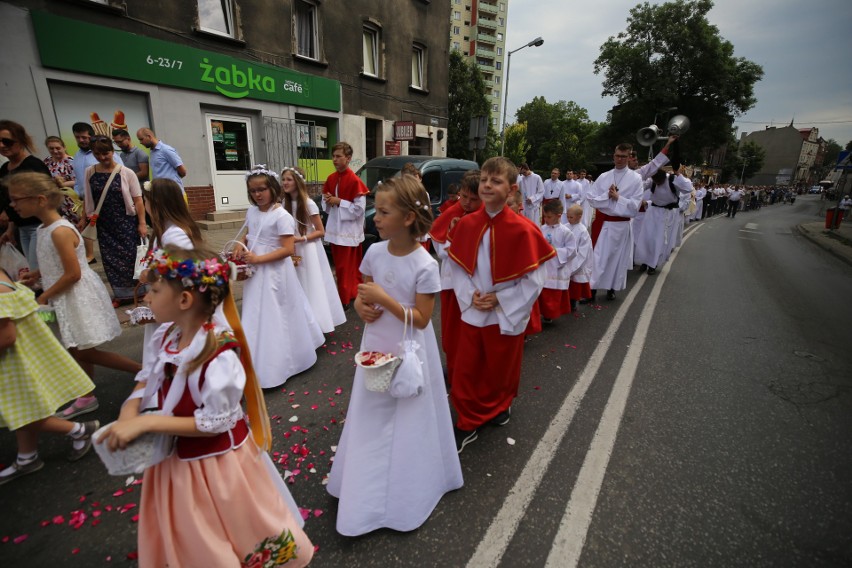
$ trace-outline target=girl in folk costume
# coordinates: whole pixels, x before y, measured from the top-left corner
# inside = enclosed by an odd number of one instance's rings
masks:
[[[141,365],[123,355],[99,350],[98,346],[119,336],[121,329],[106,289],[99,276],[93,272],[86,261],[83,240],[75,227],[57,212],[62,200],[62,194],[51,177],[45,174],[33,173],[21,173],[10,177],[6,182],[15,210],[24,216],[36,216],[42,223],[37,230],[37,253],[39,260],[39,270],[28,272],[22,281],[32,287],[41,279],[44,291],[37,299],[39,304],[51,306],[55,312],[61,342],[91,378],[94,374],[94,366],[99,365],[131,373],[139,372]],[[90,392],[56,415],[67,420],[98,409],[98,400]]]
[[[325,340],[301,286],[291,257],[295,251],[295,222],[291,214],[280,205],[281,189],[277,174],[260,165],[254,167],[246,176],[248,196],[253,206],[246,213],[247,232],[244,242],[248,250],[244,255],[245,261],[256,268],[254,275],[245,282],[243,290],[242,320],[247,340],[252,353],[254,367],[263,388],[280,386],[290,377],[310,368],[317,361],[316,350]]]
[[[281,174],[281,181],[283,192],[283,204],[296,220],[297,232],[295,239],[296,255],[302,259],[296,266],[296,273],[320,328],[325,333],[331,333],[336,326],[343,324],[346,319],[340,299],[335,287],[331,269],[321,240],[325,233],[317,204],[308,196],[303,172],[297,168],[284,168]]]
[[[151,246],[151,251],[168,246],[189,250],[203,247],[203,240],[199,227],[192,218],[183,194],[183,189],[175,181],[165,178],[157,178],[152,181],[148,181],[143,184],[144,209],[151,219],[153,236]],[[157,326],[153,325],[144,325],[144,345],[148,345],[151,341]],[[152,354],[151,350],[143,349],[143,369],[147,362],[146,358]],[[143,376],[139,375],[136,380],[144,380]]]
[[[546,239],[556,251],[556,255],[545,262],[545,274],[544,287],[538,299],[541,317],[546,323],[571,312],[571,307],[569,291],[570,279],[570,262],[576,254],[577,243],[571,230],[560,222],[563,211],[563,205],[560,200],[555,199],[544,203],[543,208],[543,216],[544,222],[541,226],[541,230]]]
[[[404,319],[412,323],[408,330],[413,336],[388,392],[367,391],[363,367],[357,368],[344,428],[329,478],[328,492],[339,499],[337,531],[345,536],[356,536],[381,528],[410,532],[424,523],[444,494],[463,486],[460,464],[455,448],[450,414],[437,344],[431,322],[435,298],[441,287],[437,263],[420,245],[418,238],[429,230],[432,219],[428,195],[422,185],[412,176],[401,176],[384,182],[376,192],[376,226],[383,241],[370,247],[361,264],[364,283],[359,286],[354,308],[366,323],[361,350],[400,354],[404,348]],[[422,384],[412,380],[415,373],[406,372],[406,366],[422,369]]]
[[[74,441],[68,458],[73,461],[82,457],[91,448],[91,436],[99,426],[97,420],[81,424],[53,417],[53,413],[57,407],[91,391],[95,386],[60,344],[37,314],[38,306],[31,290],[15,282],[0,268],[0,426],[14,431],[18,447],[17,457],[12,465],[0,471],[0,485],[42,469],[44,465],[38,454],[38,437],[41,431],[67,435]]]
[[[576,204],[569,207],[566,216],[568,222],[567,226],[574,236],[576,243],[576,253],[570,264],[570,279],[569,292],[572,310],[576,308],[577,301],[588,300],[592,298],[592,292],[589,284],[593,265],[593,257],[591,237],[586,227],[582,222],[584,211],[582,205]]]
[[[312,559],[313,547],[301,528],[301,517],[267,455],[272,438],[262,393],[251,368],[251,361],[243,342],[238,318],[233,319],[234,332],[213,322],[214,311],[229,295],[229,283],[232,267],[210,253],[169,248],[152,251],[145,278],[151,285],[147,298],[158,322],[174,322],[160,326],[154,336],[156,353],[146,369],[145,377],[123,405],[118,419],[95,442],[107,444],[110,450],[122,449],[142,435],[150,432],[174,437],[174,449],[167,459],[145,469],[138,535],[140,567],[185,566],[304,566]],[[248,424],[240,404],[245,394]],[[157,413],[139,413],[150,406],[158,409]]]

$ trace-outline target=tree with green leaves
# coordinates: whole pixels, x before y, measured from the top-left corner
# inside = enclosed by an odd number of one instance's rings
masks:
[[[734,46],[720,35],[719,29],[707,19],[713,4],[712,0],[677,0],[655,5],[646,2],[631,8],[626,30],[607,40],[602,46],[594,68],[596,74],[603,73],[603,96],[616,96],[618,103],[611,113],[604,142],[609,145],[622,141],[633,140],[638,129],[650,125],[656,114],[658,126],[665,131],[665,118],[671,114],[682,114],[688,116],[692,125],[690,130],[681,140],[682,155],[687,161],[700,159],[702,149],[719,147],[728,140],[734,118],[755,106],[754,86],[763,76],[762,66],[734,54]],[[669,112],[670,107],[677,107],[677,112]]]
[[[571,168],[576,169],[587,168],[589,163],[587,152],[589,141],[596,132],[598,125],[589,119],[587,110],[573,102],[559,101],[555,103],[548,103],[544,97],[535,97],[532,101],[519,108],[516,114],[519,123],[526,123],[526,138],[530,146],[527,156],[527,162],[533,170],[547,174],[555,167],[562,169]]]
[[[517,165],[528,162],[528,157],[531,147],[527,137],[528,128],[526,123],[521,122],[507,125],[505,132],[505,145],[504,156]]]
[[[469,145],[470,120],[476,116],[489,116],[488,146],[485,151],[479,151],[476,155],[480,161],[495,151],[497,135],[490,121],[490,107],[487,97],[487,91],[482,74],[478,68],[463,57],[457,50],[453,50],[450,55],[447,156],[458,158],[471,159],[474,155]]]
[[[766,151],[758,144],[752,141],[746,141],[739,145],[738,151],[734,151],[737,147],[735,141],[731,140],[725,158],[720,178],[723,183],[739,183],[741,180],[745,182],[760,171],[763,166],[766,156]]]

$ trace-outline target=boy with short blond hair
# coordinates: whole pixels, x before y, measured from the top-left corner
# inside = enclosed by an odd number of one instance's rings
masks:
[[[571,277],[570,275],[569,293],[571,300],[571,308],[575,311],[578,301],[587,301],[591,299],[592,293],[589,282],[592,274],[593,264],[593,251],[591,237],[585,225],[581,222],[585,210],[579,203],[569,207],[566,213],[567,226],[574,236],[577,245],[576,252],[570,266]]]
[[[537,225],[524,217],[513,213],[507,206],[508,197],[517,191],[517,167],[503,156],[486,160],[480,173],[479,196],[485,207],[461,218],[448,235],[450,265],[453,288],[462,313],[456,352],[465,354],[456,358],[450,398],[457,412],[456,437],[458,451],[476,439],[478,428],[489,422],[502,426],[509,422],[512,403],[517,394],[523,353],[524,335],[533,305],[541,292],[544,280],[544,263],[557,253],[546,241]]]
[[[369,190],[360,179],[349,167],[353,152],[352,146],[345,142],[339,142],[332,147],[332,160],[336,171],[328,177],[323,187],[322,208],[328,215],[325,227],[325,239],[330,245],[337,281],[337,287],[341,302],[345,306],[357,297],[357,286],[361,283],[360,266],[362,258],[361,244],[364,239],[364,226],[366,199]]]
[[[571,312],[571,305],[569,292],[570,276],[570,262],[576,254],[576,240],[570,229],[561,223],[561,219],[563,212],[563,203],[559,200],[551,200],[543,204],[543,223],[540,228],[546,240],[556,250],[556,255],[548,260],[545,264],[545,279],[543,289],[538,299],[538,305],[542,321],[547,323]]]

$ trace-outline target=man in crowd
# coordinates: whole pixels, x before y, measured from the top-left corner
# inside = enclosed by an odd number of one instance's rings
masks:
[[[115,144],[121,150],[119,155],[125,166],[134,171],[139,179],[140,184],[149,179],[149,156],[137,146],[132,143],[132,139],[127,130],[121,129],[116,129],[112,131],[112,137]]]
[[[149,128],[140,128],[137,132],[137,137],[140,143],[150,150],[150,167],[152,179],[161,178],[165,178],[173,180],[183,189],[183,183],[182,179],[187,175],[187,170],[181,158],[175,149],[157,138],[154,132]]]

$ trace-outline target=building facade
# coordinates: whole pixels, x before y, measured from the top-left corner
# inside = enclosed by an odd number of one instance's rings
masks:
[[[792,124],[785,127],[767,127],[765,130],[742,134],[741,142],[754,142],[765,150],[766,156],[763,166],[759,172],[745,181],[745,184],[754,185],[808,186],[816,182],[815,166],[820,146],[819,132],[817,128],[796,129]]]
[[[61,135],[72,155],[76,151],[71,124],[90,121],[98,134],[124,126],[133,136],[138,128],[149,125],[161,140],[176,148],[189,171],[184,181],[194,216],[201,218],[205,212],[245,209],[248,205],[243,176],[252,164],[263,163],[277,169],[297,163],[306,169],[310,181],[323,181],[332,170],[330,147],[343,140],[354,146],[353,169],[374,157],[390,154],[446,155],[448,47],[444,40],[449,32],[449,6],[427,0],[399,0],[387,3],[353,0],[344,4],[323,0],[25,0],[0,3],[0,35],[3,117],[22,123],[39,143],[48,135]],[[47,155],[40,143],[36,155]]]
[[[451,4],[451,21],[450,48],[459,51],[471,61],[475,63],[483,75],[488,92],[488,97],[491,108],[491,122],[499,131],[503,100],[502,96],[504,83],[505,47],[508,7],[509,0],[449,0]]]

